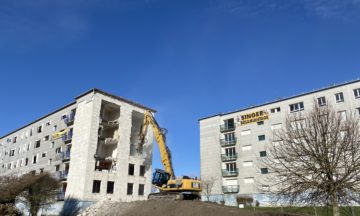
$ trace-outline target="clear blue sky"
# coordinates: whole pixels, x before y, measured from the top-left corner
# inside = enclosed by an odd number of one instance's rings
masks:
[[[80,1],[70,0],[57,1],[41,0],[1,0],[0,5],[0,71],[1,77],[0,134],[5,134],[73,100],[74,96],[94,87],[134,100],[158,110],[157,118],[161,126],[168,129],[168,144],[172,150],[176,174],[199,174],[199,135],[198,118],[272,100],[278,97],[289,96],[331,84],[355,79],[360,76],[360,0],[354,0],[209,0],[205,1],[139,0],[104,1],[84,0]],[[154,166],[161,167],[159,155],[155,148]]]

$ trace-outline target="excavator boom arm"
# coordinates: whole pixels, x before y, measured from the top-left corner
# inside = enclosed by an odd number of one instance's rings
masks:
[[[139,135],[140,139],[139,148],[143,146],[148,129],[149,125],[151,126],[157,143],[160,151],[161,160],[164,167],[165,172],[166,172],[170,175],[170,179],[174,179],[175,175],[172,164],[170,151],[167,146],[165,136],[162,130],[154,118],[151,112],[149,111],[145,111],[143,125]]]

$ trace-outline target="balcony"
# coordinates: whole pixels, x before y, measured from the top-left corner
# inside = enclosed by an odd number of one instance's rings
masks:
[[[59,190],[56,194],[56,200],[59,201],[63,201],[65,198],[65,192],[63,190]]]
[[[64,152],[60,152],[56,155],[63,161],[70,160],[70,150],[68,150]]]
[[[237,139],[235,138],[230,140],[220,139],[220,142],[221,146],[225,147],[226,146],[231,146],[236,144],[237,143]]]
[[[63,119],[65,124],[69,125],[73,123],[74,122],[75,112],[73,111],[68,115],[66,115]]]
[[[227,186],[222,186],[223,193],[238,193],[239,191],[239,185],[231,185]]]
[[[63,142],[67,143],[71,142],[73,134],[73,130],[71,128],[69,131],[61,136]]]
[[[60,180],[64,180],[67,179],[68,175],[68,171],[66,170],[62,170],[64,171],[59,171],[59,176]]]
[[[229,155],[225,154],[222,154],[221,157],[222,162],[231,161],[238,159],[237,158],[237,153]]]
[[[238,169],[233,170],[229,170],[223,169],[222,172],[222,176],[225,177],[234,177],[238,176]]]
[[[226,132],[235,130],[236,127],[235,124],[228,125],[224,124],[222,125],[220,125],[220,132]]]

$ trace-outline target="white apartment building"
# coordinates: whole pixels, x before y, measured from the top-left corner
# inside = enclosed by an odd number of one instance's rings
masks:
[[[138,136],[143,120],[145,110],[156,111],[123,98],[105,92],[98,89],[92,89],[75,98],[75,101],[48,114],[20,128],[0,137],[0,175],[7,175],[12,174],[19,175],[30,172],[36,173],[49,172],[61,180],[62,186],[57,197],[60,201],[67,197],[77,198],[84,206],[102,199],[108,199],[125,201],[142,200],[146,199],[151,190],[153,135],[149,132],[142,152],[136,152],[135,147],[138,141]]]
[[[360,80],[359,80],[329,87],[322,89],[256,106],[246,108],[227,113],[219,114],[199,119],[200,131],[201,179],[214,179],[215,183],[212,192],[212,199],[215,201],[225,200],[226,205],[236,205],[236,195],[248,195],[252,196],[262,204],[267,202],[268,196],[260,193],[258,182],[263,176],[268,174],[269,171],[267,167],[261,167],[257,161],[262,157],[266,157],[268,153],[266,151],[268,145],[278,141],[273,139],[273,131],[282,127],[288,115],[297,112],[305,112],[312,109],[314,101],[320,105],[331,104],[334,109],[343,115],[356,112],[356,115],[360,115]]]

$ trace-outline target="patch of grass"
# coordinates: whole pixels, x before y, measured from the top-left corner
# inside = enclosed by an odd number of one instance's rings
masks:
[[[255,211],[277,212],[290,213],[300,214],[307,215],[311,215],[316,216],[314,215],[321,216],[332,216],[332,208],[330,207],[258,207],[254,208],[250,207],[245,208],[247,209],[251,209]],[[350,206],[345,206],[347,207],[342,207],[340,208],[340,212],[341,216],[352,216],[352,210]],[[354,213],[354,215],[360,215],[360,207],[353,207]]]

